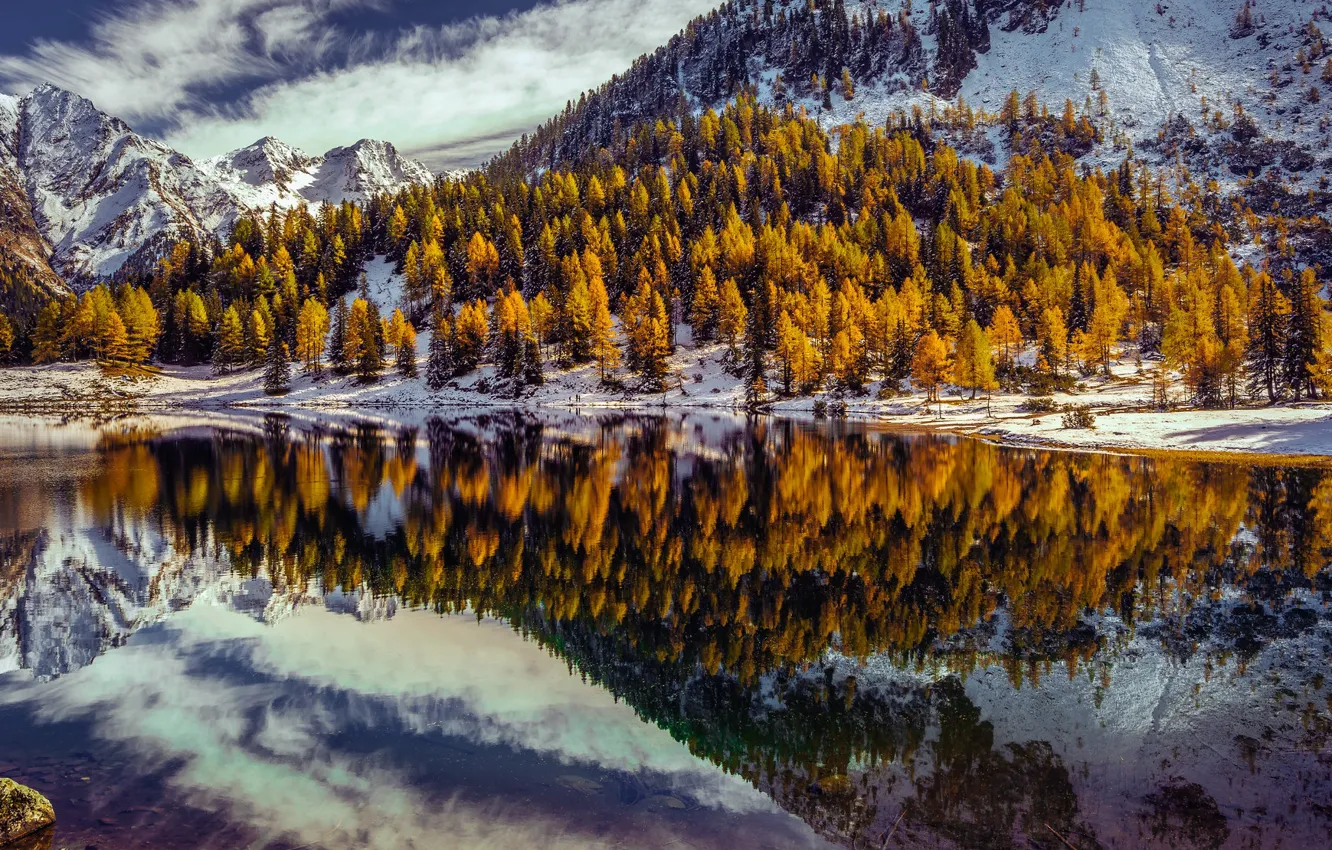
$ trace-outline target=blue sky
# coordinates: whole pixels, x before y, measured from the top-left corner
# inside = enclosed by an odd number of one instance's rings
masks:
[[[269,134],[314,154],[367,137],[385,139],[436,168],[477,164],[563,107],[565,102],[626,68],[637,56],[656,47],[719,0],[446,0],[48,0],[37,2],[0,2],[0,91],[21,94],[46,80],[87,96],[101,108],[196,158],[225,153]]]

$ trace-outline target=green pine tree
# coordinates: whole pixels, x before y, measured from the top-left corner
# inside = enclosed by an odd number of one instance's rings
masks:
[[[345,298],[339,300],[335,308],[329,342],[329,356],[332,369],[339,374],[345,374],[350,370],[344,353],[347,331],[348,310]]]
[[[290,389],[290,365],[288,345],[275,335],[271,340],[267,356],[264,380],[265,393],[270,396],[286,394]]]
[[[439,391],[444,387],[453,375],[455,368],[451,340],[451,330],[446,312],[440,304],[433,312],[431,324],[431,339],[429,344],[426,380],[431,391]]]

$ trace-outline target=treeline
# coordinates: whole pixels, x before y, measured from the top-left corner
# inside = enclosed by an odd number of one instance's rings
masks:
[[[856,86],[880,84],[905,88],[924,87],[946,98],[954,95],[966,74],[975,66],[975,54],[989,49],[989,25],[1005,12],[1010,16],[1005,26],[1016,26],[1042,4],[1017,2],[991,3],[957,0],[930,3],[924,30],[935,36],[936,50],[931,58],[923,48],[922,35],[907,8],[896,11],[863,5],[848,11],[844,0],[733,0],[694,20],[664,46],[639,58],[629,70],[567,105],[562,113],[518,141],[495,165],[522,173],[538,167],[556,167],[581,160],[589,150],[620,147],[636,125],[665,115],[684,116],[697,104],[714,106],[762,86],[778,107],[806,99],[826,111],[837,101],[854,102]],[[753,64],[776,72],[767,83],[752,73]]]
[[[143,291],[158,314],[157,359],[232,368],[260,360],[270,348],[318,373],[325,364],[371,381],[391,358],[403,374],[414,374],[416,328],[432,330],[426,379],[434,389],[488,359],[514,385],[540,382],[545,363],[595,363],[604,380],[622,381],[625,367],[643,389],[674,383],[669,361],[687,324],[695,342],[720,341],[753,400],[826,389],[863,393],[876,380],[890,393],[909,377],[932,398],[945,383],[978,393],[1002,385],[1044,392],[1112,365],[1125,341],[1181,372],[1190,399],[1205,405],[1319,396],[1329,389],[1326,309],[1315,270],[1237,268],[1227,247],[1241,232],[1213,215],[1204,198],[1168,194],[1162,176],[1128,160],[1109,173],[1081,168],[1059,148],[1096,134],[1092,121],[1068,107],[1060,119],[1013,93],[997,119],[1025,143],[1000,175],[964,156],[940,138],[939,125],[969,133],[987,119],[962,106],[935,117],[899,115],[882,128],[857,122],[828,133],[800,110],[767,108],[744,95],[719,112],[641,125],[616,148],[591,152],[581,163],[524,180],[504,169],[408,190],[364,205],[280,212],[238,222],[225,249],[179,243],[149,279],[46,308],[38,323],[36,359],[102,356],[117,349],[109,308],[118,308],[127,339],[142,341],[154,324],[123,312]],[[387,253],[404,277],[400,315],[382,316],[361,271],[366,256]]]

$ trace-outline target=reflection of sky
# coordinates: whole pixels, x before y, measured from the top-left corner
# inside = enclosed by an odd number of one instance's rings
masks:
[[[90,722],[95,737],[129,752],[140,773],[168,769],[180,801],[296,842],[377,847],[534,847],[665,846],[687,835],[688,846],[757,846],[741,836],[782,847],[819,846],[807,827],[746,784],[693,757],[664,731],[641,722],[628,706],[570,674],[565,664],[496,622],[413,611],[373,624],[309,607],[272,627],[223,608],[197,605],[70,676],[42,685],[14,676],[0,690],[0,702],[31,708],[39,723]],[[624,781],[644,788],[638,803],[627,808],[613,792]],[[445,741],[464,743],[462,763]]]

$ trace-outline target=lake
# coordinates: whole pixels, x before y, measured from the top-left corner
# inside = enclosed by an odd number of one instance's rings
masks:
[[[474,412],[458,415],[130,417],[106,422],[0,419],[0,772],[49,795],[61,820],[31,847],[375,848],[1298,847],[1332,846],[1332,471],[1318,468],[1042,451],[837,422],[675,415]]]

